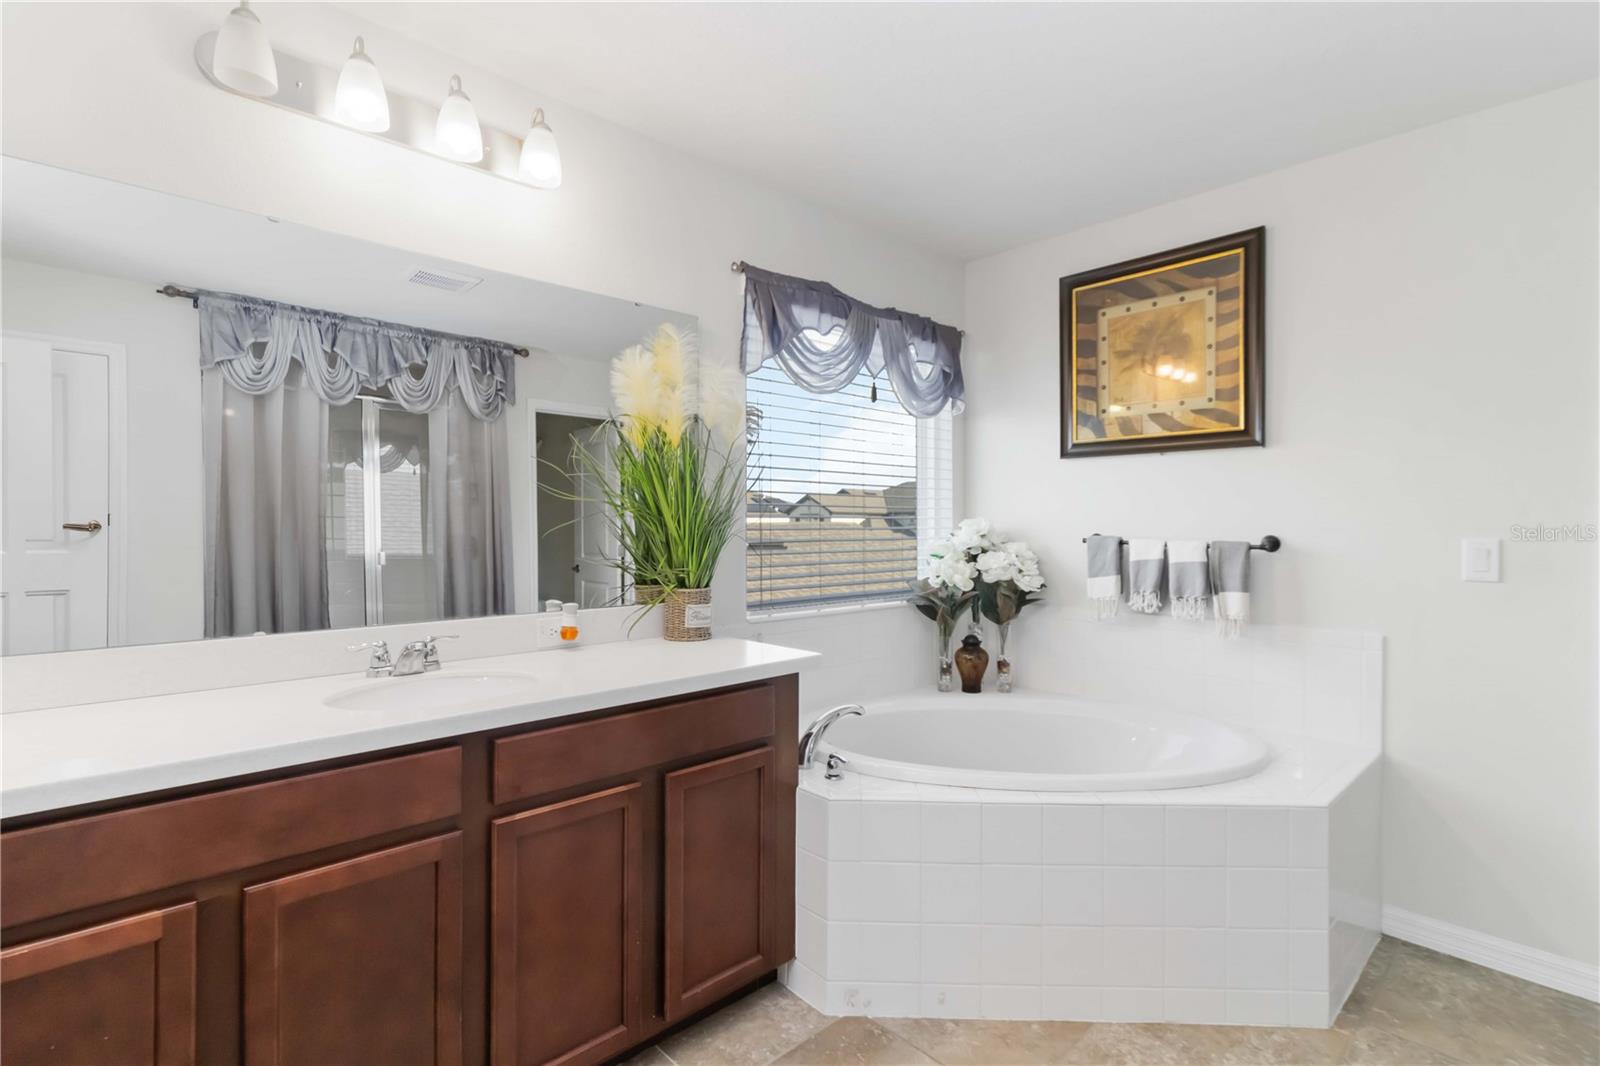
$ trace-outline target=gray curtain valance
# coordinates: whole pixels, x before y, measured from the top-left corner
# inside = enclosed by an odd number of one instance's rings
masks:
[[[744,264],[745,312],[741,361],[746,375],[756,372],[769,359],[774,359],[796,383],[814,393],[838,392],[855,380],[864,367],[873,377],[885,372],[905,410],[918,417],[931,417],[948,405],[957,413],[964,407],[964,386],[960,362],[961,331],[919,315],[888,308],[878,308],[851,298],[829,284],[775,273]],[[810,331],[826,336],[839,331],[827,346],[819,345]]]
[[[200,317],[200,349],[202,369],[219,368],[230,385],[250,395],[262,395],[282,387],[293,363],[303,366],[307,387],[326,404],[346,405],[364,388],[384,389],[409,412],[429,412],[445,400],[452,388],[459,390],[471,415],[486,422],[499,418],[506,404],[514,403],[514,349],[512,345],[232,294],[200,291],[194,296]]]

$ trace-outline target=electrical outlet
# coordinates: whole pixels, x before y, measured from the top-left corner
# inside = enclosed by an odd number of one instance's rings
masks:
[[[547,612],[537,616],[536,629],[536,646],[540,649],[562,646],[564,642],[560,639],[561,617],[560,612]]]

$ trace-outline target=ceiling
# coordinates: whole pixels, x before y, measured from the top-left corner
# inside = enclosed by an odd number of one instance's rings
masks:
[[[342,5],[357,15],[641,133],[950,255],[977,257],[1496,104],[1597,76],[1597,9],[1592,3],[1267,3],[879,4],[731,3],[365,3]]]
[[[488,338],[568,356],[607,359],[669,319],[693,327],[693,316],[421,255],[231,209],[9,157],[1,158],[0,251],[6,257],[91,273],[146,282],[155,288],[167,283],[232,292],[443,331]],[[418,268],[482,278],[476,286],[454,294],[409,282]]]

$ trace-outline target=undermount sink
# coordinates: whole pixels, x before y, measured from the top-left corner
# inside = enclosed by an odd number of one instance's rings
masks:
[[[445,710],[457,705],[472,704],[491,699],[532,699],[539,693],[538,683],[532,675],[508,672],[480,672],[476,673],[439,673],[380,679],[332,695],[323,702],[330,707],[347,710],[408,711]]]

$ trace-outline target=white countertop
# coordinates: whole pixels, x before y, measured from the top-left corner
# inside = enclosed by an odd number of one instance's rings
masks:
[[[539,680],[541,694],[534,702],[490,698],[461,703],[445,711],[350,710],[326,706],[325,698],[363,683],[404,686],[409,678],[369,680],[357,673],[21,712],[0,717],[0,817],[17,816],[502,727],[545,720],[794,673],[817,654],[731,638],[677,644],[654,638],[451,662],[430,677],[495,671],[528,674]]]

